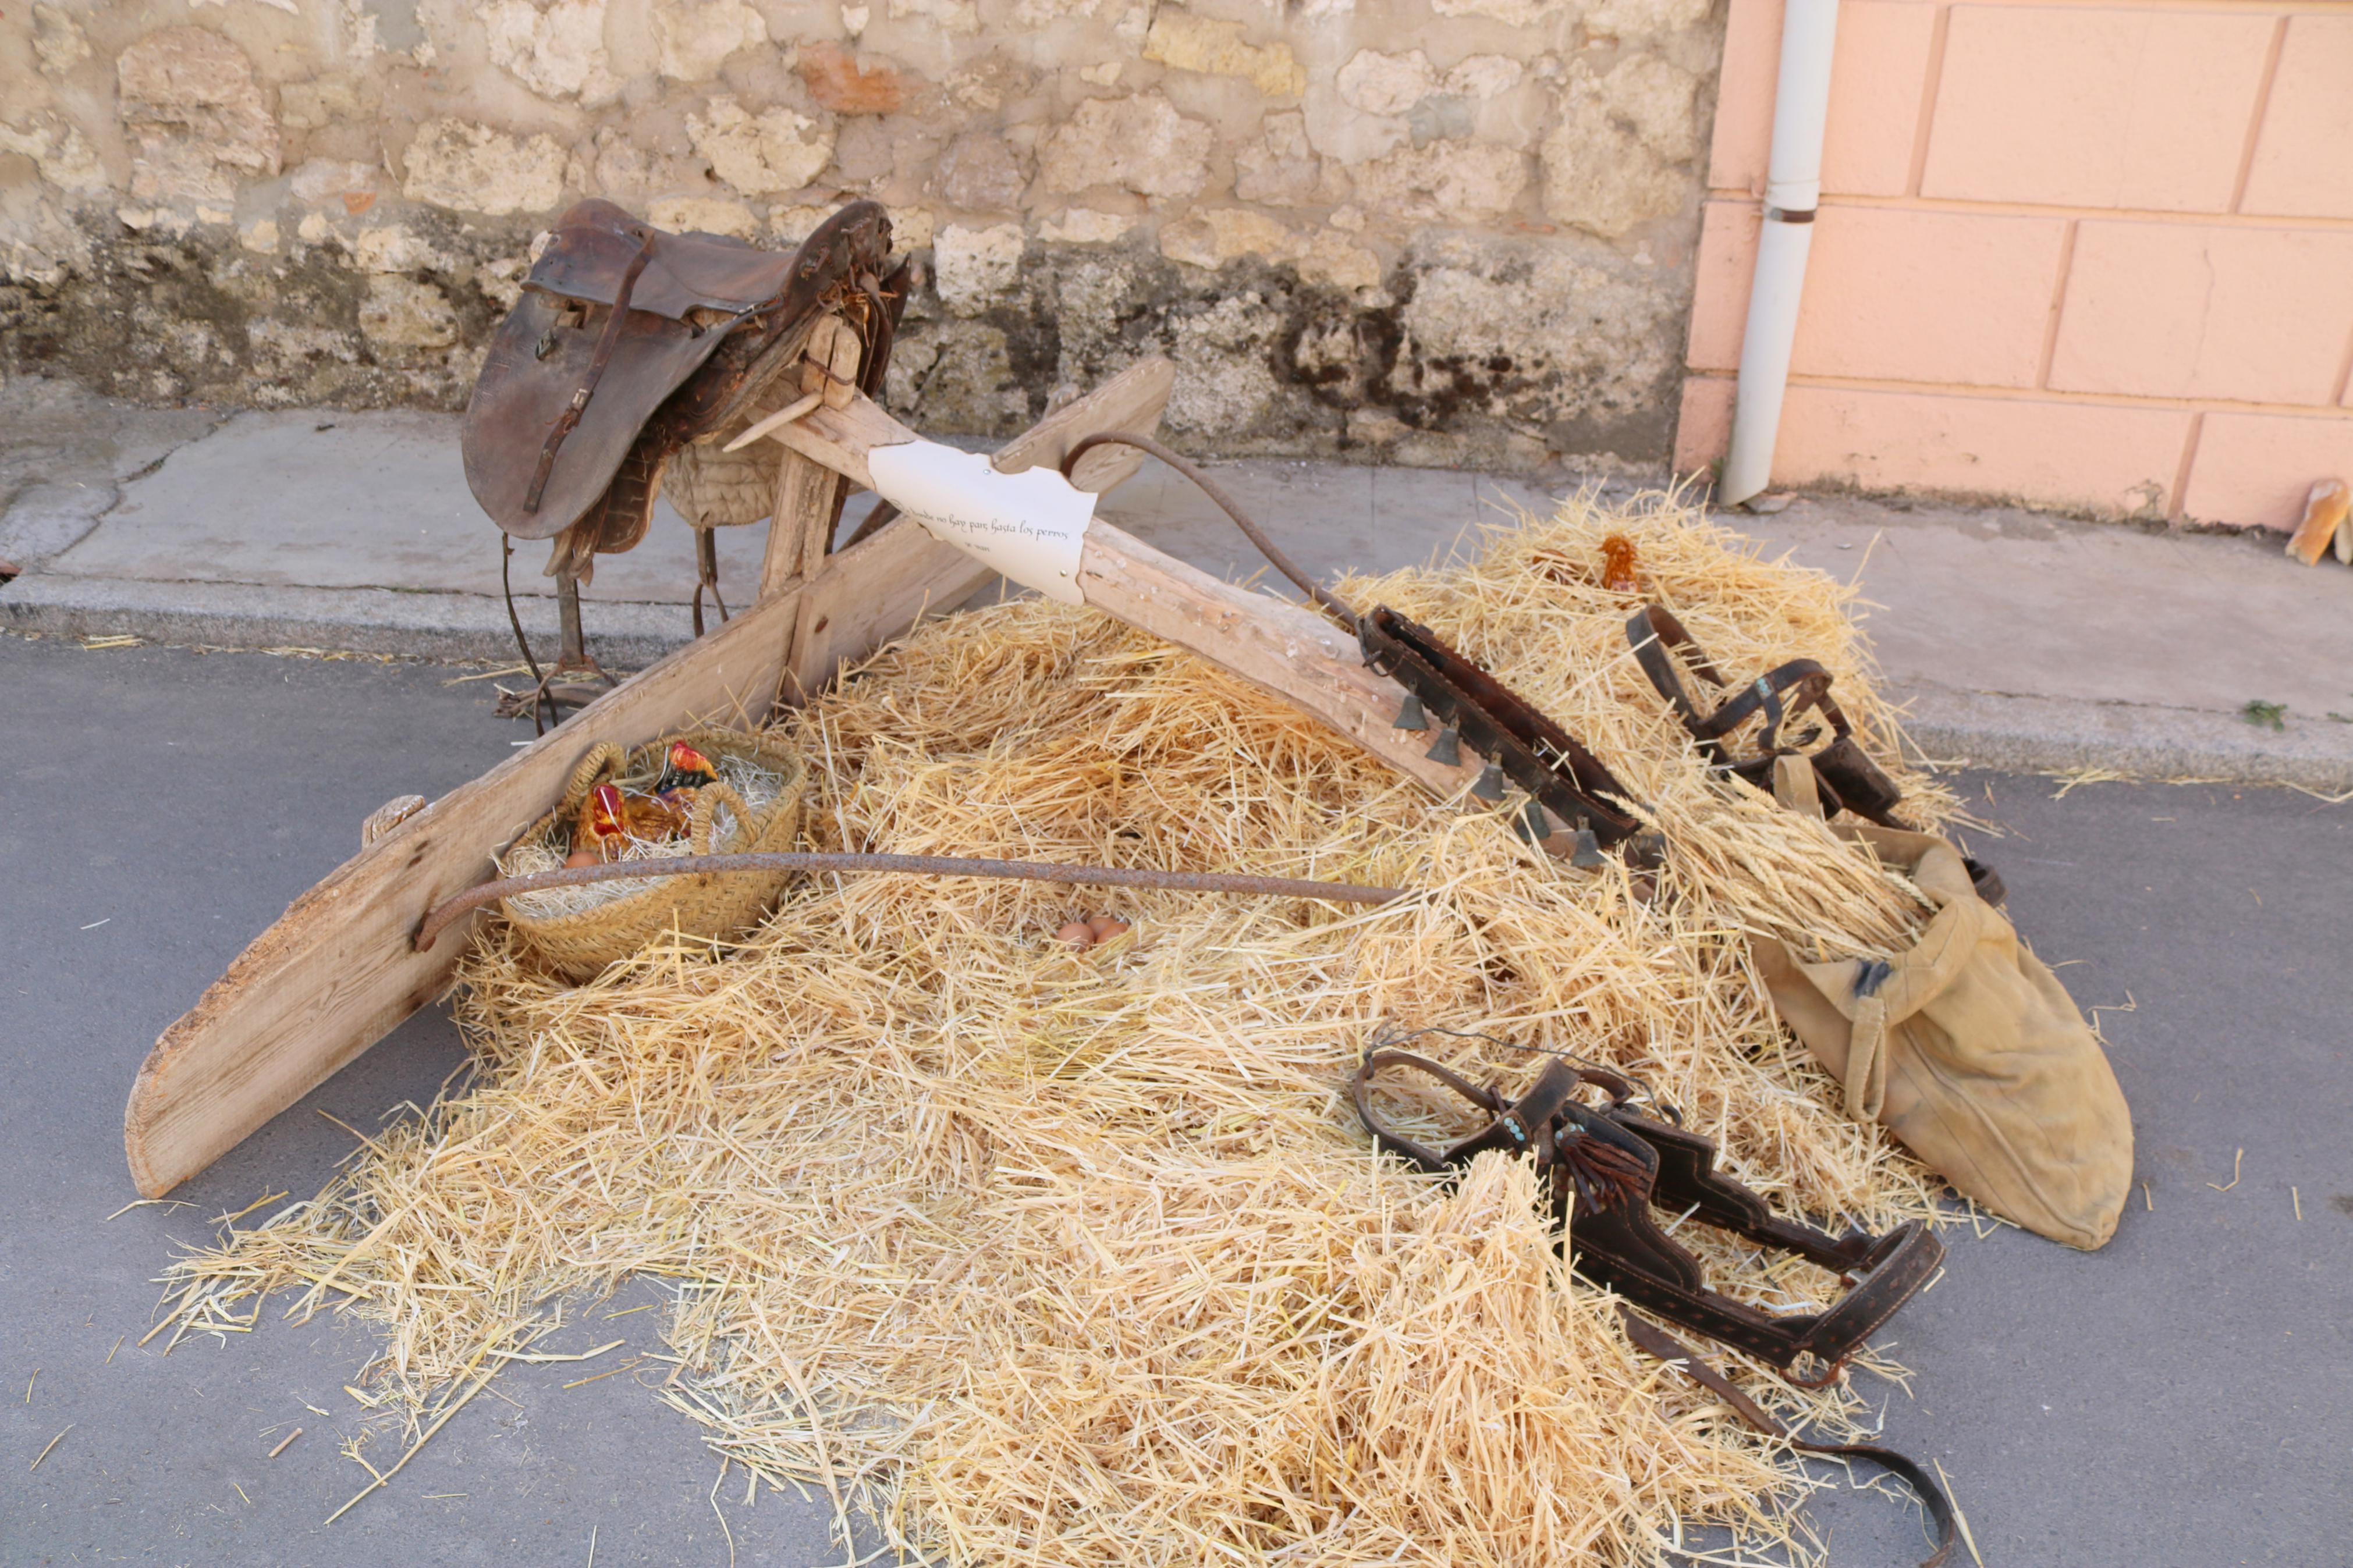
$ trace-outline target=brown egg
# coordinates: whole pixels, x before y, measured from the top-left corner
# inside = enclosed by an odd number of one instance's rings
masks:
[[[594,848],[585,847],[574,849],[564,863],[567,869],[598,865],[603,863],[602,858]]]
[[[1129,924],[1113,916],[1106,914],[1095,917],[1088,922],[1093,940],[1098,942],[1107,942],[1125,933],[1130,928]]]
[[[1096,939],[1093,931],[1089,924],[1074,921],[1061,927],[1056,933],[1058,938],[1076,951],[1083,951],[1093,943]]]

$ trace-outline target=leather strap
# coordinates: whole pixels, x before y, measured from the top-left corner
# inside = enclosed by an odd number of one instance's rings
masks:
[[[1674,653],[1681,649],[1699,675],[1720,689],[1730,686],[1675,616],[1662,605],[1644,605],[1629,619],[1626,631],[1637,661],[1655,689],[1667,699],[1711,765],[1737,775],[1758,789],[1773,791],[1777,759],[1796,752],[1784,738],[1788,722],[1812,710],[1831,729],[1831,742],[1806,756],[1816,779],[1823,816],[1835,816],[1841,808],[1883,826],[1909,830],[1909,825],[1893,814],[1902,793],[1853,740],[1851,722],[1829,694],[1833,677],[1818,660],[1789,659],[1734,693],[1711,712],[1703,712],[1684,684]],[[1728,752],[1724,739],[1762,710],[1757,756],[1738,759]]]
[[[1725,1401],[1749,1426],[1762,1434],[1787,1441],[1798,1450],[1827,1457],[1858,1459],[1875,1464],[1908,1483],[1938,1529],[1936,1547],[1919,1568],[1945,1568],[1956,1542],[1957,1518],[1944,1489],[1922,1468],[1902,1453],[1873,1444],[1820,1444],[1798,1436],[1750,1398],[1720,1372],[1671,1335],[1620,1305],[1620,1320],[1630,1342],[1646,1352],[1672,1366]]]
[[[638,250],[627,267],[617,288],[609,314],[581,384],[550,430],[524,497],[523,510],[536,512],[562,445],[580,421],[617,346],[636,284],[654,255],[657,236],[653,229],[643,228]]]

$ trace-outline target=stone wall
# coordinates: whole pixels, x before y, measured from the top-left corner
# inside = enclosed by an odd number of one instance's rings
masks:
[[[57,0],[0,12],[0,364],[155,401],[461,406],[487,333],[514,298],[533,236],[567,202],[597,194],[674,226],[785,244],[845,196],[881,199],[928,267],[893,368],[892,405],[935,432],[1005,433],[1143,353],[1168,353],[1182,367],[1169,424],[1194,450],[1535,468],[1560,457],[1652,467],[1671,450],[1721,23],[1709,0]]]

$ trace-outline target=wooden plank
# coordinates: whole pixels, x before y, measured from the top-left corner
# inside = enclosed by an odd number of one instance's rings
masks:
[[[838,473],[787,448],[780,458],[774,511],[763,562],[760,593],[762,598],[782,591],[795,578],[815,576],[828,552],[846,483]],[[855,333],[844,331],[839,317],[827,316],[818,324],[827,331],[812,333],[812,352],[821,342],[843,386],[854,383],[861,347]],[[846,401],[814,363],[803,363],[797,384],[804,394],[820,394],[829,405]]]
[[[1070,447],[1083,437],[1109,429],[1150,436],[1156,428],[1172,391],[1176,371],[1172,361],[1156,356],[1132,365],[1091,393],[1053,412],[996,455],[991,462],[1000,472],[1014,473],[1037,466],[1060,467]],[[1077,489],[1104,494],[1140,470],[1146,455],[1132,447],[1110,447],[1097,449],[1082,458],[1071,479]]]
[[[1173,384],[1174,367],[1166,359],[1152,359],[1130,367],[1093,392],[1057,411],[1009,443],[992,458],[992,466],[1008,474],[1046,464],[1058,466],[1070,447],[1084,435],[1113,429],[1147,435],[1156,428]],[[921,439],[917,433],[862,395],[842,408],[822,407],[771,433],[770,437],[843,475],[860,487],[872,488],[866,456],[871,449]],[[1131,476],[1142,466],[1143,455],[1131,448],[1106,448],[1081,462],[1082,487],[1101,494]]]
[[[751,606],[724,627],[667,658],[591,704],[543,738],[398,826],[298,900],[157,1042],[141,1069],[125,1111],[125,1145],[133,1178],[142,1194],[156,1197],[201,1170],[362,1052],[443,989],[465,942],[445,941],[419,955],[409,938],[429,907],[490,874],[491,851],[549,806],[582,754],[600,741],[633,745],[701,718],[729,723],[766,717],[786,666],[790,629],[814,585],[793,587]],[[916,525],[902,519],[831,560],[820,580],[828,604],[889,600],[913,540],[931,544]]]
[[[792,667],[804,689],[816,690],[833,679],[842,662],[860,659],[921,616],[945,614],[994,578],[995,573],[958,550],[915,531],[897,543],[898,571],[876,574],[883,592],[863,597],[850,595],[843,584],[822,585],[807,600],[797,631]],[[1011,473],[1046,462],[1057,465],[1078,436],[1104,428],[1148,434],[1156,428],[1173,383],[1174,368],[1166,359],[1154,359],[1132,367],[1007,444],[992,462]],[[818,409],[797,424],[818,426],[805,438],[820,444],[855,483],[866,483],[863,454],[872,447],[913,439],[915,434],[869,400],[857,398],[838,408]],[[1082,459],[1081,476],[1109,489],[1135,473],[1143,456],[1129,448],[1119,450],[1136,461]],[[793,457],[818,467],[818,459],[795,447]]]
[[[1191,651],[1325,725],[1446,799],[1469,785],[1484,762],[1467,752],[1463,765],[1443,764],[1425,757],[1432,734],[1396,730],[1392,723],[1403,693],[1397,682],[1366,668],[1356,638],[1320,612],[1213,577],[1097,519],[1087,530],[1079,574],[1079,589],[1089,605]]]
[[[1318,612],[1222,581],[1158,551],[1098,517],[1087,529],[1078,585],[1087,604],[1208,659],[1331,728],[1446,799],[1466,787],[1484,763],[1443,764],[1425,757],[1431,736],[1392,728],[1402,691],[1395,682],[1365,668],[1355,638]],[[870,486],[869,451],[919,437],[872,403],[860,400],[840,410],[821,409],[777,433],[798,451]],[[1039,426],[1039,452],[1064,451],[1080,432],[1117,426],[1083,398]],[[1133,390],[1148,393],[1153,384],[1139,377]],[[1100,398],[1119,384],[1117,378],[1094,395]]]
[[[764,556],[759,594],[764,598],[781,592],[796,581],[814,574],[824,561],[839,497],[847,483],[838,472],[795,451],[786,450],[779,463],[775,511]]]

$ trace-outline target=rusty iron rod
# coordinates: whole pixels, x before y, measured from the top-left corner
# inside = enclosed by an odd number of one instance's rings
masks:
[[[485,882],[435,906],[425,917],[413,942],[417,952],[429,949],[441,931],[461,916],[483,905],[518,894],[551,888],[669,876],[765,871],[901,873],[1022,879],[1063,883],[1316,899],[1345,902],[1382,903],[1401,896],[1404,889],[1284,878],[948,857],[824,852],[771,852],[689,856],[558,869]]]

